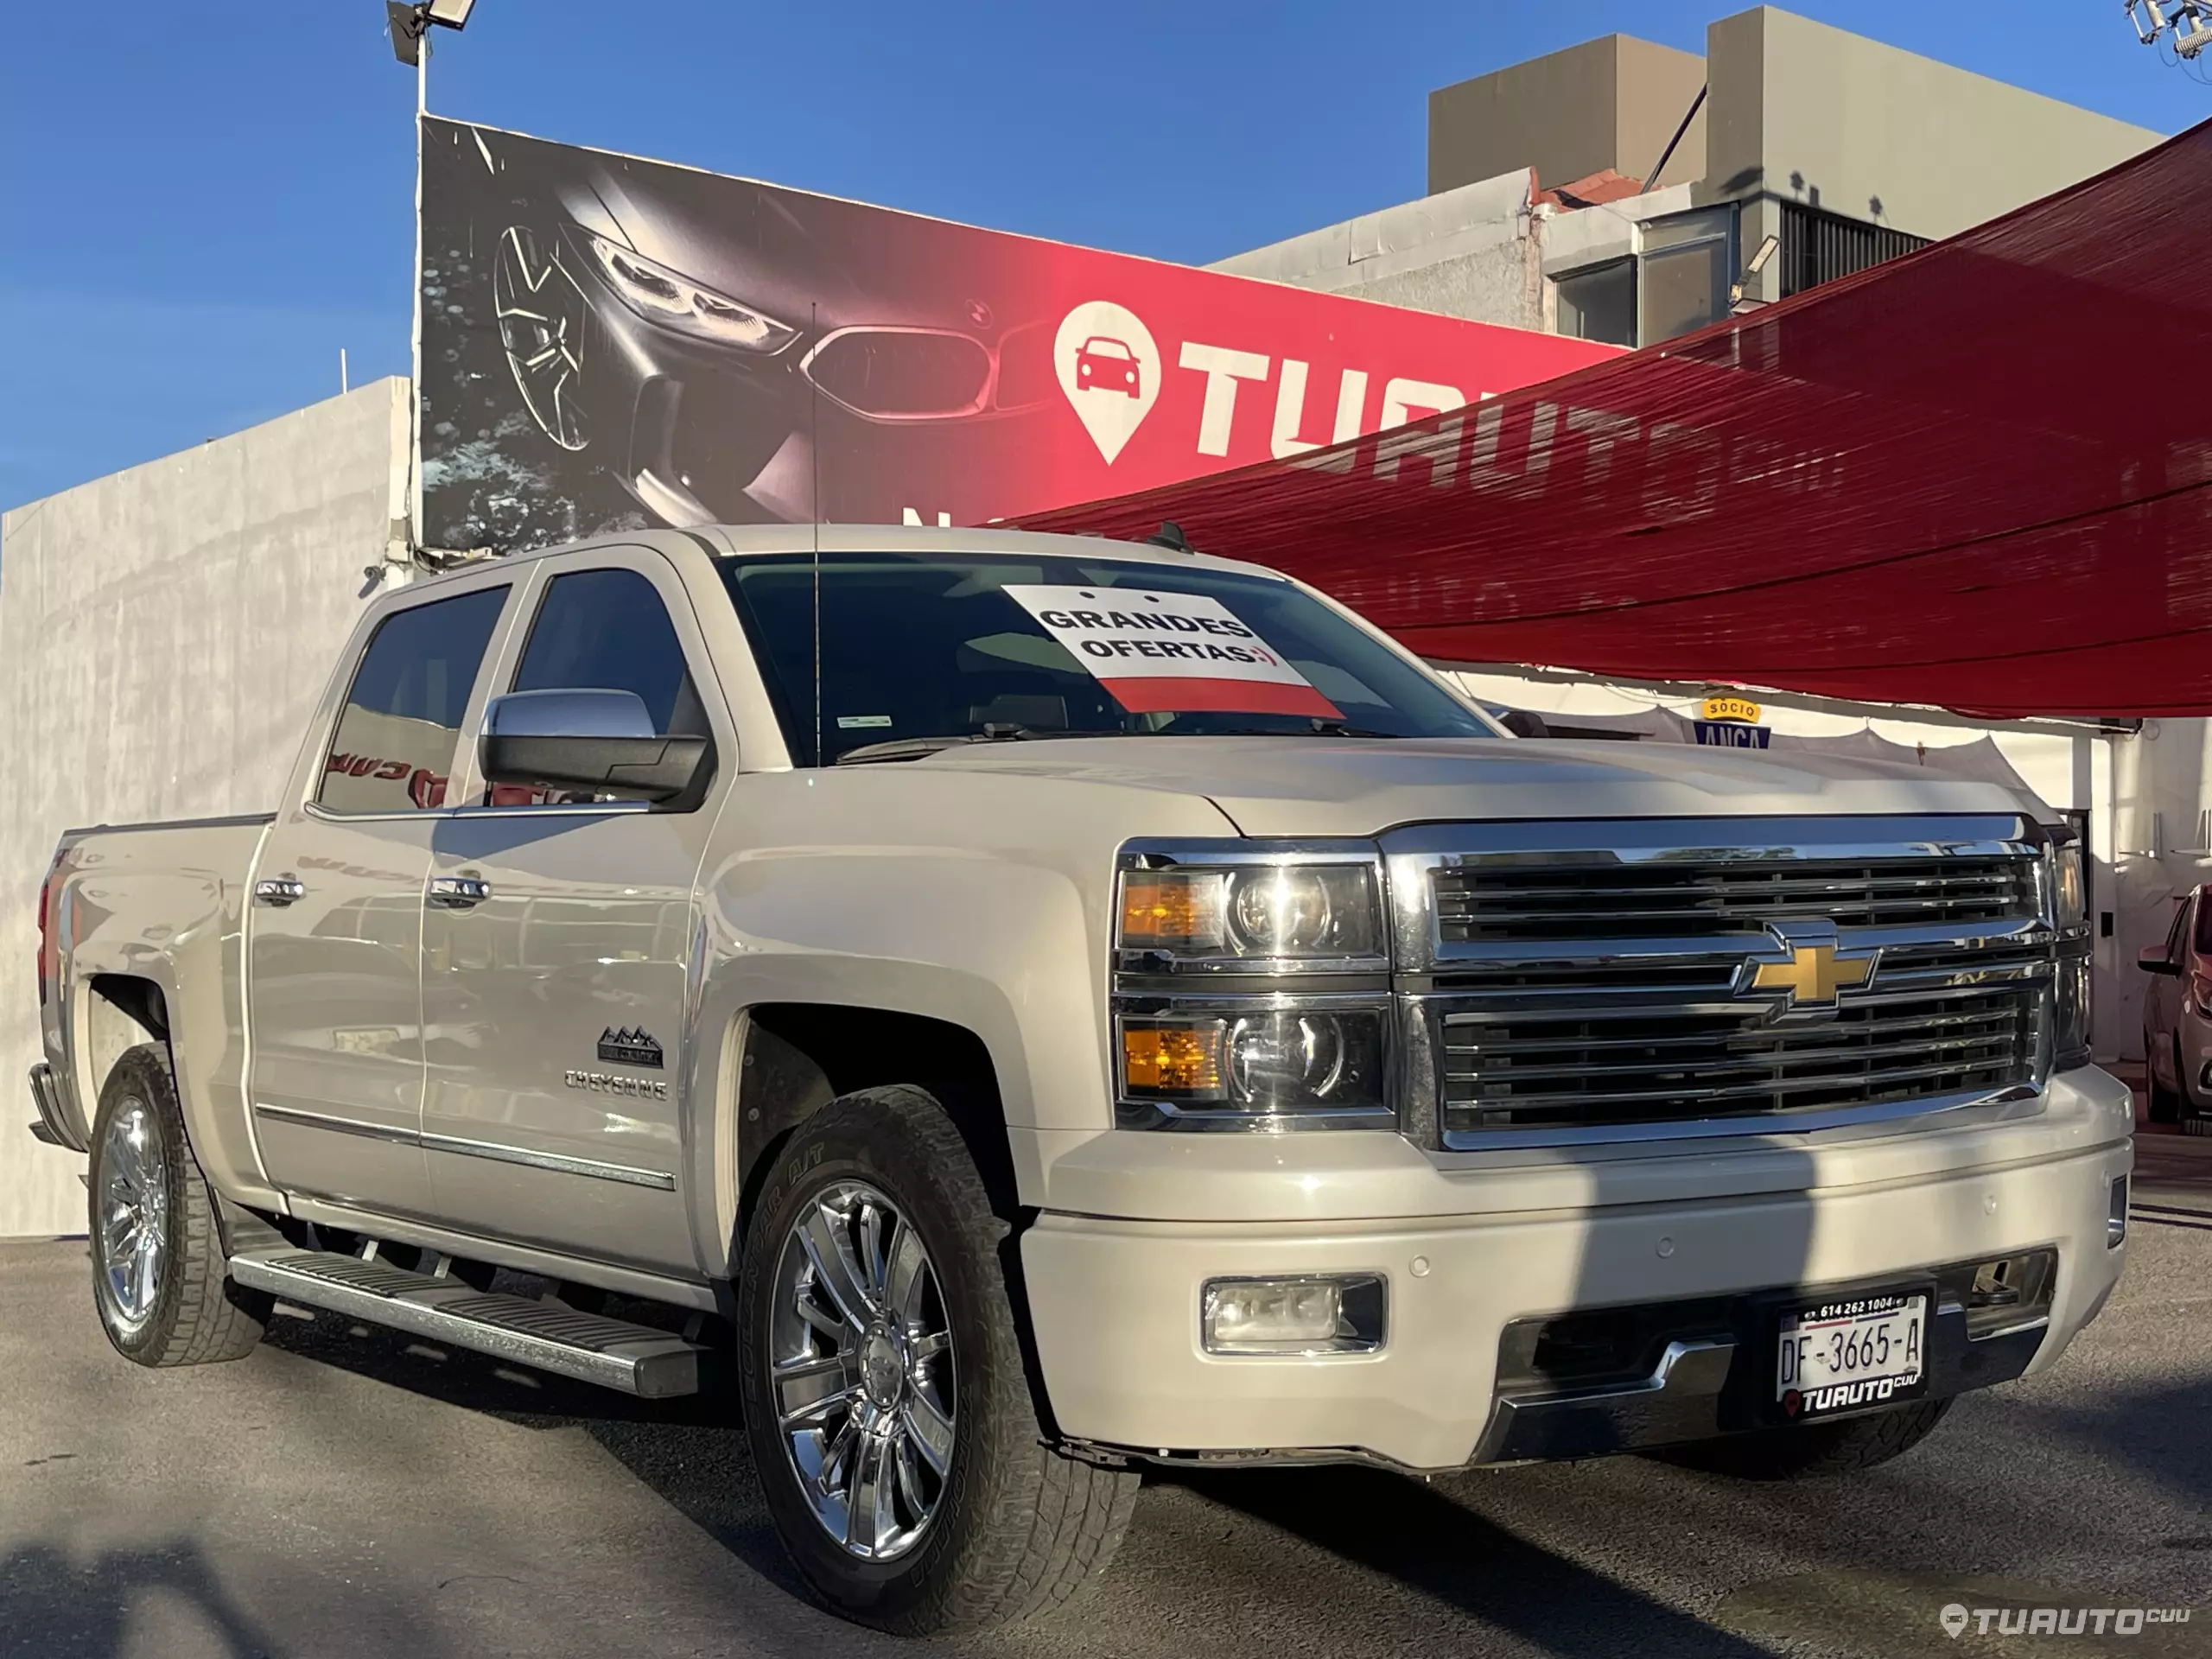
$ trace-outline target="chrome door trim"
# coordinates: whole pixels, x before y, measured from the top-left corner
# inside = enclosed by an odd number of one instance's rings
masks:
[[[661,1191],[674,1192],[675,1178],[668,1173],[433,1133],[424,1132],[416,1138],[425,1152],[442,1152]]]
[[[443,1152],[667,1192],[675,1191],[675,1177],[668,1173],[620,1164],[572,1157],[507,1145],[428,1133],[288,1107],[256,1103],[255,1114],[269,1119],[420,1147],[427,1152]]]
[[[252,1109],[257,1117],[404,1145],[416,1145],[420,1137],[415,1129],[312,1111],[289,1106],[257,1102]]]

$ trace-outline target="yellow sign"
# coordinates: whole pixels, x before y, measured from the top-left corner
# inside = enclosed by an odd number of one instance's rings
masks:
[[[1838,959],[1834,945],[1796,946],[1791,962],[1759,963],[1751,985],[1752,990],[1788,990],[1793,1006],[1834,1004],[1839,989],[1866,985],[1874,965],[1871,958]]]
[[[1754,724],[1760,721],[1762,711],[1760,705],[1746,697],[1726,695],[1714,695],[1704,698],[1700,718],[1710,721],[1730,721]]]

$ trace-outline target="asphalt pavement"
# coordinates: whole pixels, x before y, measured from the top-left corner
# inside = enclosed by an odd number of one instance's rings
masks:
[[[922,1648],[852,1629],[810,1605],[774,1542],[734,1418],[698,1401],[651,1406],[325,1317],[281,1317],[255,1355],[229,1365],[153,1373],[111,1352],[92,1315],[83,1241],[0,1245],[0,1655],[9,1659],[453,1659],[915,1653],[1189,1659],[1351,1655],[2212,1654],[2212,1141],[2145,1138],[2158,1179],[2134,1220],[2128,1276],[2102,1319],[2045,1376],[1971,1396],[1909,1458],[1846,1481],[1752,1487],[1633,1457],[1417,1480],[1356,1469],[1150,1479],[1116,1568],[1088,1601],[1029,1626]],[[1938,1614],[1946,1606],[2196,1609],[2195,1621],[2105,1637],[1999,1634],[2005,1618],[1947,1637]]]

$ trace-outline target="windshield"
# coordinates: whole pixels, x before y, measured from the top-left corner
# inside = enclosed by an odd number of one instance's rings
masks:
[[[820,742],[817,741],[815,561],[803,553],[721,559],[725,580],[761,661],[796,764],[812,765],[895,740],[923,738],[1350,734],[1409,737],[1495,737],[1497,731],[1431,677],[1357,626],[1286,581],[1198,568],[1071,558],[830,553],[820,557]]]

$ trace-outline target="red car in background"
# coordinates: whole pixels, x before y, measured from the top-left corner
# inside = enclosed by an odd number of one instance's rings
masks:
[[[1124,342],[1109,337],[1094,336],[1086,340],[1079,349],[1077,363],[1078,389],[1118,390],[1132,398],[1141,397],[1140,362],[1133,350]]]
[[[2143,949],[2138,960],[2141,969],[2152,976],[2143,1003],[2145,1048],[2151,1121],[2179,1124],[2185,1134],[2212,1135],[2212,885],[2200,886],[2180,902],[2164,944]]]

